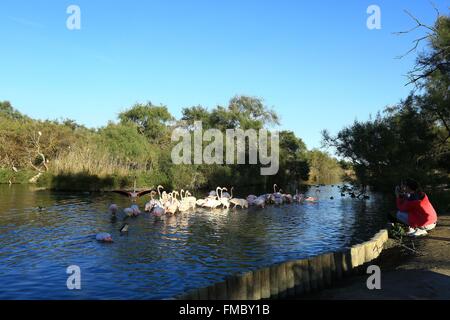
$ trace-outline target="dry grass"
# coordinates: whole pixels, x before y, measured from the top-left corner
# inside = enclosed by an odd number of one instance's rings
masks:
[[[72,147],[70,151],[65,152],[52,161],[51,168],[52,173],[57,174],[76,174],[81,173],[95,175],[101,177],[112,175],[126,176],[130,175],[132,171],[129,165],[123,163],[113,157],[105,150],[100,149],[97,147],[86,145],[88,146],[82,146]]]

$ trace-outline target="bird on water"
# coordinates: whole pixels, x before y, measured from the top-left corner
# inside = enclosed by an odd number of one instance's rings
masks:
[[[136,190],[136,178],[135,176],[134,182],[134,186],[133,191],[121,190],[113,190],[112,192],[126,196],[130,198],[134,202],[139,198],[147,194],[150,194],[153,190],[150,189],[139,191]]]

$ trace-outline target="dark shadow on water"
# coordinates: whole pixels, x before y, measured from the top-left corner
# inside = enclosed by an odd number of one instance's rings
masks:
[[[127,185],[128,182],[126,178],[123,178],[115,176],[111,176],[101,177],[87,173],[78,173],[76,174],[60,174],[55,176],[51,178],[50,188],[53,190],[72,191],[92,191],[109,190]]]

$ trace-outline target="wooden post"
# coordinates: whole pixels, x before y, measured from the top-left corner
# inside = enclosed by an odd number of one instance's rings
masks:
[[[242,275],[243,280],[246,285],[246,289],[247,295],[246,300],[255,300],[254,296],[255,294],[255,290],[253,278],[253,272],[251,271],[249,272],[247,272]]]
[[[278,297],[278,269],[276,265],[270,267],[270,287],[271,299],[277,299]]]
[[[240,275],[236,275],[227,279],[227,289],[228,295],[230,300],[246,300],[247,298],[247,284],[245,283],[245,279]]]
[[[321,261],[323,276],[324,287],[331,287],[332,281],[332,277],[331,262],[332,258],[331,254],[327,253],[328,254],[323,254],[319,257],[321,257]]]
[[[278,280],[278,295],[279,299],[286,299],[287,295],[287,285],[286,268],[286,264],[284,263],[282,263],[277,266]]]
[[[295,282],[293,266],[294,268],[294,262],[292,261],[290,261],[285,263],[286,267],[286,274],[287,292],[287,296],[290,297],[294,297],[295,295]]]
[[[260,275],[261,283],[261,299],[269,299],[271,296],[271,285],[270,272],[270,268],[264,268],[257,271]]]
[[[208,300],[217,300],[216,287],[215,285],[212,285],[207,288],[208,292]]]
[[[309,275],[310,279],[311,291],[316,292],[322,289],[323,289],[324,285],[323,280],[323,274],[321,262],[321,256],[318,256],[308,259],[309,263]]]
[[[378,257],[378,256],[375,250],[377,243],[377,242],[372,240],[363,243],[365,251],[365,263],[366,263],[370,262]]]
[[[255,270],[257,271],[253,271],[252,281],[253,283],[253,296],[248,298],[251,300],[261,300],[262,298],[262,280],[261,276],[262,274],[261,270]]]
[[[199,291],[198,289],[194,289],[192,290],[191,290],[186,293],[185,300],[199,300]]]
[[[356,268],[364,264],[365,260],[365,250],[363,245],[362,244],[359,244],[352,246],[350,250],[351,252],[351,263],[352,268]]]
[[[343,252],[339,251],[333,253],[333,258],[335,267],[334,278],[336,280],[341,280],[343,277],[343,263],[344,259]]]
[[[209,297],[208,292],[208,287],[206,287],[198,289],[199,295],[199,300],[208,300]]]
[[[219,300],[229,300],[229,297],[227,291],[227,285],[226,281],[222,281],[215,284],[216,299]]]

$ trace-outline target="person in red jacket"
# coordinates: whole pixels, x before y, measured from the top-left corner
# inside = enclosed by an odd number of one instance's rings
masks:
[[[437,220],[437,216],[436,212],[425,193],[421,191],[418,182],[409,178],[404,185],[404,193],[400,192],[400,188],[396,187],[396,200],[398,211],[396,215],[396,218],[403,223],[409,226],[409,230],[408,235],[416,237],[421,236],[425,236],[428,232],[436,227]]]

